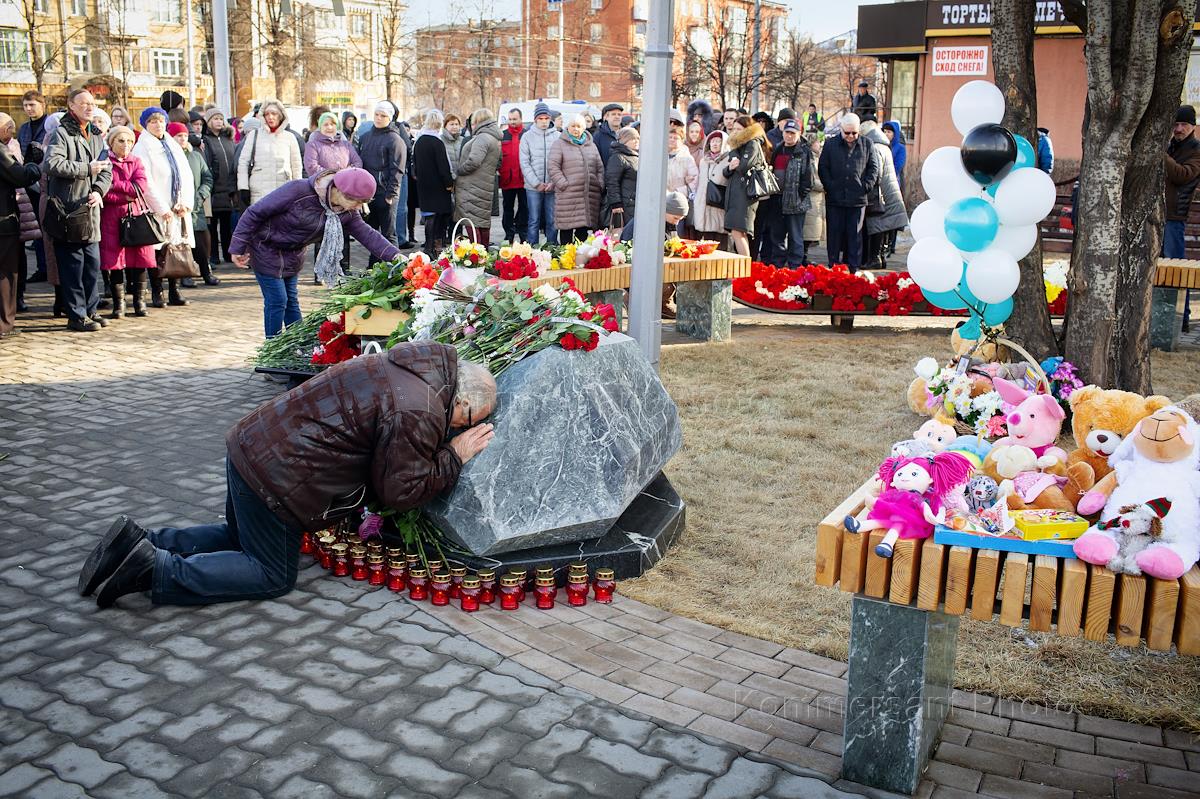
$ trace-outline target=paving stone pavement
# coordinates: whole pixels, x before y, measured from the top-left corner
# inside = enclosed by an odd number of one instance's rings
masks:
[[[610,606],[469,614],[419,604],[305,567],[295,591],[278,601],[190,608],[156,607],[137,597],[106,613],[74,593],[76,570],[98,533],[116,513],[130,509],[145,525],[207,521],[224,509],[223,433],[238,417],[281,389],[251,375],[244,361],[260,338],[260,297],[249,275],[225,268],[222,286],[187,292],[194,305],[117,322],[97,335],[69,334],[49,318],[46,287],[35,285],[25,335],[0,342],[0,525],[7,543],[0,567],[0,795],[65,797],[216,796],[404,796],[812,797],[884,794],[838,780],[846,664],[674,616],[623,597]],[[918,797],[1178,797],[1199,795],[1200,740],[1181,733],[956,693],[955,706]]]

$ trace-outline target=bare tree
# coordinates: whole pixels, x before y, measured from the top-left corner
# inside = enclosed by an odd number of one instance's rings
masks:
[[[46,73],[54,66],[59,65],[65,81],[69,78],[68,48],[71,43],[85,38],[93,23],[86,24],[68,32],[65,22],[60,20],[58,24],[52,23],[47,15],[38,13],[36,0],[15,0],[26,29],[28,53],[36,87],[40,93],[44,90]],[[45,56],[37,45],[46,44]],[[57,37],[52,35],[58,33]]]
[[[833,68],[831,53],[795,30],[789,30],[785,41],[779,51],[777,58],[767,65],[767,94],[785,103],[790,108],[799,110],[806,95],[811,96],[813,87],[823,83]]]
[[[993,0],[993,63],[996,84],[1005,95],[1006,107],[1003,123],[1008,129],[1024,136],[1031,142],[1037,142],[1036,119],[1037,102],[1033,52],[1034,32],[1034,5],[1023,0]],[[1057,353],[1057,346],[1046,300],[1044,283],[1041,278],[1043,253],[1039,236],[1033,250],[1020,261],[1022,277],[1014,297],[1013,313],[1006,324],[1007,332],[1038,358],[1045,358]]]
[[[1149,317],[1155,262],[1161,248],[1163,224],[1164,149],[1184,84],[1196,12],[1196,0],[1088,0],[1062,0],[1066,16],[1085,33],[1085,64],[1088,83],[1075,243],[1070,273],[1065,356],[1079,367],[1085,379],[1097,385],[1148,394],[1152,391],[1149,352]]]

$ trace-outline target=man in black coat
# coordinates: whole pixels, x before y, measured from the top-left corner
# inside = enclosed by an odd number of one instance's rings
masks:
[[[841,120],[841,135],[826,140],[818,165],[818,173],[825,192],[828,251],[829,264],[845,263],[852,273],[862,266],[862,231],[868,197],[878,184],[880,164],[872,155],[871,142],[861,141],[859,135],[859,118],[853,114],[845,114]]]
[[[25,270],[25,255],[20,236],[20,216],[15,189],[26,188],[37,182],[40,176],[40,168],[35,164],[20,164],[9,152],[6,145],[12,138],[16,129],[14,120],[8,114],[0,113],[0,339],[20,331],[13,326],[17,310],[18,270]]]

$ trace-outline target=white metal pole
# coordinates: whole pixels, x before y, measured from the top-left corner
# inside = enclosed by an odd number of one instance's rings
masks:
[[[559,15],[558,63],[557,92],[560,100],[566,99],[564,91],[564,37],[565,33],[564,26],[564,0],[558,0]]]
[[[194,34],[193,27],[193,12],[192,3],[184,1],[184,5],[186,9],[186,45],[187,49],[186,62],[187,97],[190,107],[198,104],[196,94],[194,45],[193,38]]]
[[[214,62],[213,66],[214,76],[215,103],[223,112],[232,116],[236,114],[236,110],[233,106],[230,81],[231,76],[227,5],[226,0],[212,0],[212,15],[214,50]]]
[[[751,107],[751,113],[757,113],[760,109],[761,57],[761,0],[755,0],[754,7],[754,24],[753,31],[754,39],[752,51],[752,67],[753,81]]]
[[[661,341],[661,296],[663,280],[663,252],[667,163],[667,137],[670,102],[670,82],[673,59],[673,0],[650,0],[643,95],[639,166],[636,199],[638,221],[635,227],[632,267],[629,329],[650,364],[657,370]]]

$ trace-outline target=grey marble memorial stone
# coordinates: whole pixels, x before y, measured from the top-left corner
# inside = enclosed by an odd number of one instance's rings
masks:
[[[721,280],[681,282],[676,284],[676,329],[683,334],[706,341],[726,341],[731,337],[732,280]]]
[[[498,408],[494,415],[495,437],[489,447],[465,466],[453,492],[425,507],[431,518],[449,537],[476,555],[491,555],[534,547],[583,541],[603,536],[681,447],[682,437],[677,408],[632,338],[612,333],[593,352],[566,351],[554,346],[526,359],[504,373],[498,380]]]
[[[1180,295],[1179,289],[1157,287],[1152,289],[1152,298],[1150,328],[1151,347],[1168,351],[1177,350],[1181,329],[1181,321],[1178,314]]]
[[[853,598],[842,775],[845,779],[886,790],[909,794],[915,792],[951,703],[958,617],[938,612],[931,612],[857,595]]]

